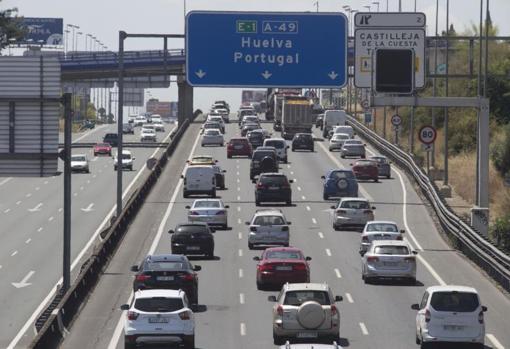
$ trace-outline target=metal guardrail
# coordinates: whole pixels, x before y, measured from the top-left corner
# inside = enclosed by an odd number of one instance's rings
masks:
[[[144,183],[133,192],[125,206],[120,216],[114,219],[110,227],[101,232],[102,241],[95,247],[91,257],[84,263],[77,278],[66,293],[57,292],[55,298],[36,322],[39,332],[28,347],[32,349],[41,349],[56,348],[67,332],[66,328],[72,323],[84,303],[94,288],[100,277],[103,270],[121,242],[129,226],[133,221],[166,165],[169,157],[173,154],[180,140],[190,124],[190,120],[186,119],[173,136],[166,150],[157,161],[157,163]]]
[[[500,250],[471,226],[456,215],[443,198],[438,193],[437,187],[427,176],[424,172],[414,161],[411,155],[386,140],[378,135],[351,116],[348,116],[348,123],[355,129],[358,134],[369,142],[381,152],[389,157],[403,169],[411,175],[420,187],[422,191],[434,210],[438,218],[441,225],[449,236],[454,239],[455,244],[457,248],[484,270],[506,290],[510,292],[510,256]]]
[[[167,147],[172,143],[166,142],[123,142],[123,147],[126,148],[158,148]],[[98,143],[88,142],[81,143],[77,142],[79,143],[74,143],[72,144],[72,148],[92,148]],[[63,143],[59,143],[59,149],[63,149],[64,145]],[[117,147],[111,147],[114,149]]]

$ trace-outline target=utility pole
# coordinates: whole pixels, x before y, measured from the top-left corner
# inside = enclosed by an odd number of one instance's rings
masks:
[[[69,288],[71,283],[70,279],[71,267],[71,195],[72,191],[71,184],[71,157],[72,135],[72,124],[71,101],[73,96],[69,93],[65,93],[63,96],[64,112],[64,181],[64,196],[63,219],[64,223],[63,228],[63,277],[62,292],[66,292]]]
[[[480,8],[479,31],[479,62],[478,71],[477,92],[479,99],[482,95],[482,51],[483,13],[483,0],[480,0]],[[479,146],[477,146],[476,167],[477,167],[476,176],[475,203],[478,205],[480,201],[479,189],[480,174],[478,170],[480,167],[480,153]],[[480,130],[481,125],[480,123],[481,113],[482,112],[478,111],[478,116],[477,121],[478,119],[477,129]],[[479,132],[477,132],[477,144],[479,144],[480,140],[479,136]]]
[[[438,63],[438,19],[439,4],[439,0],[436,0],[436,7],[435,30],[435,35],[436,39],[435,39],[434,62],[434,76],[436,76],[438,71],[437,67]],[[435,144],[432,144],[431,149],[431,166],[434,167],[435,165]],[[435,111],[433,107],[431,110],[431,123],[434,129],[436,125]],[[433,96],[436,97],[437,95],[437,88],[436,77],[433,77]]]
[[[444,176],[443,183],[446,187],[449,181],[448,156],[449,158],[448,140],[449,136],[448,132],[449,120],[449,110],[447,106],[444,109]],[[448,77],[449,71],[449,18],[449,0],[447,0],[446,22],[446,67],[445,92],[445,96],[448,97],[449,95],[449,81]]]

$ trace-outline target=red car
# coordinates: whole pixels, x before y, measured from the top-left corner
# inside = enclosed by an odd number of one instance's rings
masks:
[[[93,150],[94,154],[94,156],[97,156],[99,154],[106,154],[110,156],[112,155],[112,148],[110,144],[106,143],[96,143]]]
[[[252,154],[252,147],[248,139],[244,137],[235,137],[237,138],[232,138],[227,144],[227,156],[228,158],[232,158],[232,156],[247,156],[251,158]]]
[[[292,247],[274,247],[272,248],[267,248],[263,253],[261,257],[254,257],[253,259],[258,261],[256,278],[257,288],[260,290],[267,286],[280,287],[285,283],[310,283],[310,270],[308,262],[312,257],[305,257],[300,249]]]
[[[379,172],[377,162],[372,160],[359,160],[354,163],[354,165],[351,164],[354,173],[357,179],[373,180],[374,182],[378,182]]]

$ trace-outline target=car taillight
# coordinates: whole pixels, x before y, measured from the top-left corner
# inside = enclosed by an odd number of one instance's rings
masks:
[[[431,318],[431,314],[429,310],[427,309],[425,312],[425,322],[430,322]]]
[[[299,271],[303,271],[306,270],[306,265],[304,264],[294,264],[293,266],[293,270]]]
[[[138,318],[139,314],[139,313],[132,311],[128,311],[127,316],[128,320],[136,320]]]
[[[336,315],[338,311],[335,305],[331,305],[331,316],[335,316]]]
[[[371,214],[374,212],[371,210],[364,210],[363,213],[366,214]]]
[[[277,309],[277,313],[279,316],[283,316],[283,307],[280,305],[278,305]]]
[[[379,260],[379,258],[374,256],[369,256],[371,257],[367,257],[367,262],[378,262]]]
[[[188,214],[193,215],[198,215],[200,214],[196,211],[190,211],[190,213]]]
[[[265,187],[265,185],[261,183],[258,183],[257,185],[257,189],[264,189]]]
[[[271,264],[262,264],[264,265],[259,265],[259,270],[262,271],[270,271],[274,269],[273,265]]]
[[[192,281],[194,280],[194,276],[191,274],[185,274],[181,276],[182,279],[186,281]]]
[[[402,235],[398,235],[400,236],[397,236],[396,240],[403,240],[403,236]]]
[[[148,280],[152,277],[149,275],[138,274],[140,275],[136,275],[136,281],[137,281],[143,282]]]
[[[346,214],[346,211],[344,210],[336,210],[336,213],[339,214]]]
[[[368,243],[369,241],[368,237],[367,236],[363,236],[362,238],[362,242]]]
[[[484,322],[484,315],[483,311],[480,311],[478,315],[478,322],[481,324],[485,323]]]
[[[186,311],[179,313],[179,316],[181,320],[190,320],[191,318],[191,312],[187,311]]]
[[[218,215],[224,215],[227,213],[224,211],[219,211],[215,214]]]

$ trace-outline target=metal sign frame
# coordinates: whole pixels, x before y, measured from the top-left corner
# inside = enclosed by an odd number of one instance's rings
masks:
[[[426,17],[425,13],[419,12],[357,12],[354,17],[354,24],[356,28],[422,28],[426,28]],[[370,24],[358,23],[358,18],[367,18],[366,15],[371,17],[367,19],[381,19],[386,20],[388,17],[388,24],[382,23]],[[406,17],[412,17],[417,19],[417,23],[421,24],[412,25],[412,19],[409,23],[411,24],[404,24],[400,25],[396,22],[394,17],[398,17],[399,20],[403,20]]]

